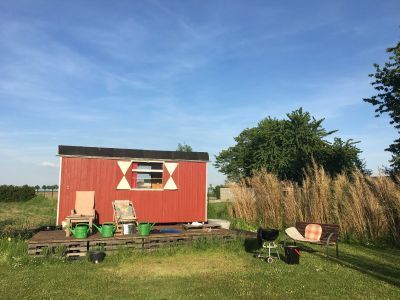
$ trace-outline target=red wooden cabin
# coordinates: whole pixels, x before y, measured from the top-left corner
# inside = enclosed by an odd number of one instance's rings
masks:
[[[58,152],[60,160],[59,192],[57,214],[57,223],[60,224],[69,215],[75,204],[76,191],[95,191],[95,209],[99,223],[113,221],[112,200],[131,200],[135,208],[138,220],[144,222],[169,223],[192,222],[207,222],[207,191],[207,163],[209,159],[208,153],[202,152],[187,152],[126,149],[68,146],[60,145]]]

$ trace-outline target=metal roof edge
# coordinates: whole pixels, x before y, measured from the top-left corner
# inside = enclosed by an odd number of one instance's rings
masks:
[[[172,151],[154,150],[132,149],[113,148],[97,147],[74,146],[60,145],[58,147],[58,156],[80,157],[105,158],[144,159],[166,160],[187,161],[200,161],[209,162],[209,154],[206,152],[192,152]]]

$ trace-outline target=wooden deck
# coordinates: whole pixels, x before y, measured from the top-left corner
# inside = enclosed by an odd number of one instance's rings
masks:
[[[225,229],[217,228],[207,228],[186,230],[180,225],[178,226],[168,226],[156,227],[149,236],[141,236],[136,233],[131,235],[115,236],[111,238],[103,238],[97,233],[89,236],[85,239],[77,239],[73,237],[66,237],[64,230],[45,231],[41,231],[34,235],[28,242],[28,254],[32,256],[44,256],[48,251],[53,252],[60,248],[67,257],[74,257],[85,256],[88,251],[102,249],[108,253],[120,249],[142,250],[146,251],[161,247],[169,247],[187,243],[191,243],[195,240],[201,237],[210,238],[218,238],[224,241],[232,240],[236,238],[237,232]],[[182,232],[177,233],[161,233],[157,232],[160,228],[167,229],[177,229]]]

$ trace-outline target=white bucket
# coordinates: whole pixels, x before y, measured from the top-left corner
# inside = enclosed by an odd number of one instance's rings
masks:
[[[129,235],[133,234],[134,230],[134,224],[132,223],[126,223],[128,224],[123,224],[123,235]]]

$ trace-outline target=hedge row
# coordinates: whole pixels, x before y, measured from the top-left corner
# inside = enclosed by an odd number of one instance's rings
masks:
[[[35,187],[30,186],[26,185],[21,186],[7,185],[0,185],[0,202],[5,202],[26,201],[31,199],[36,196],[35,195]]]

